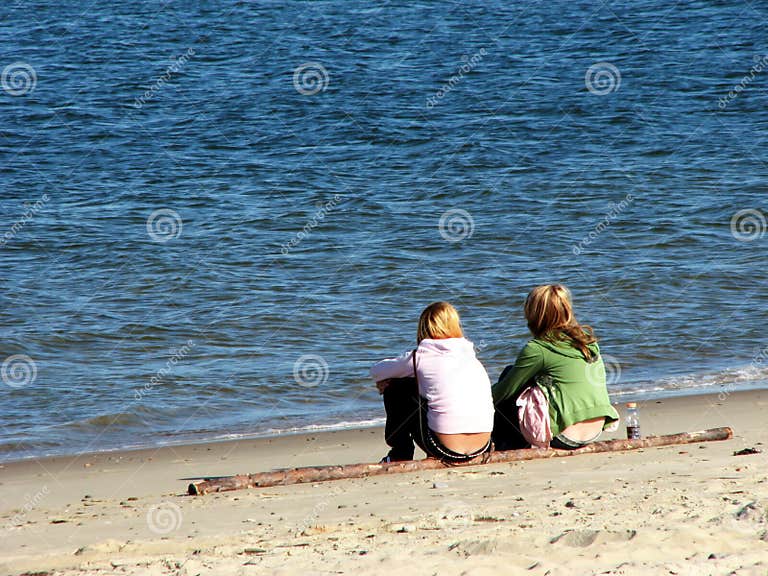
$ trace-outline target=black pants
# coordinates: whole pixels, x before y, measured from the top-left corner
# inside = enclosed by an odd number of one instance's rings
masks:
[[[426,448],[423,439],[423,431],[427,430],[426,401],[420,401],[417,382],[415,378],[403,378],[401,379],[392,379],[383,394],[386,415],[385,438],[387,445],[391,447],[389,455],[392,461],[413,460],[415,441],[426,453]]]
[[[520,429],[518,413],[518,409],[516,402],[518,395],[499,402],[495,405],[494,422],[494,426],[492,437],[496,451],[530,448],[530,445],[524,437]]]
[[[415,378],[405,378],[401,379],[393,379],[383,393],[385,409],[387,416],[385,428],[385,440],[391,448],[389,456],[392,461],[412,460],[416,444],[428,455],[449,462],[460,463],[472,460],[490,449],[490,442],[483,448],[470,454],[457,453],[445,447],[428,427],[427,412],[427,402],[419,397],[418,385]]]

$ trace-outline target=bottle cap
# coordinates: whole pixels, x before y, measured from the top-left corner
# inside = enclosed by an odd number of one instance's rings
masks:
[[[634,402],[630,402],[626,404],[627,409],[628,408],[636,408],[637,406],[638,405]]]

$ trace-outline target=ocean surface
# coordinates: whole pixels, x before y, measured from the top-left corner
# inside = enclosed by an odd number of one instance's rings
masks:
[[[384,409],[368,375],[370,363],[413,347],[419,311],[432,300],[453,301],[493,381],[527,341],[522,300],[535,284],[558,281],[571,287],[580,320],[596,328],[607,362],[614,399],[708,391],[726,396],[735,389],[768,387],[766,231],[768,176],[768,10],[763,2],[546,2],[213,2],[63,2],[30,0],[0,5],[0,450],[0,460],[359,425],[381,421]]]

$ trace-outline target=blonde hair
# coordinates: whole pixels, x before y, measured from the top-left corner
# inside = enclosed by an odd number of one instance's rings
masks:
[[[419,319],[417,335],[417,344],[424,339],[437,339],[458,338],[463,337],[463,332],[461,327],[459,315],[456,309],[448,302],[441,301],[430,304],[421,314]]]
[[[536,338],[551,341],[566,339],[570,341],[574,347],[581,351],[587,361],[591,361],[594,356],[588,345],[598,342],[591,327],[580,325],[574,315],[570,291],[563,284],[553,284],[537,286],[530,292],[526,300],[524,310],[529,329]]]

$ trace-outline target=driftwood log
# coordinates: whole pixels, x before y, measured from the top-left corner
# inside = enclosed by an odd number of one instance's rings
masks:
[[[228,491],[256,487],[266,487],[365,477],[378,475],[431,470],[457,466],[435,459],[428,459],[382,464],[356,464],[297,468],[277,470],[269,472],[213,478],[189,484],[187,492],[191,495],[202,495],[213,492]],[[550,449],[526,449],[503,451],[486,454],[459,466],[472,466],[481,464],[510,462],[597,453],[625,451],[645,448],[713,441],[728,440],[733,436],[733,431],[729,426],[702,431],[658,436],[651,436],[639,439],[622,439],[594,442],[582,448],[570,451]]]

